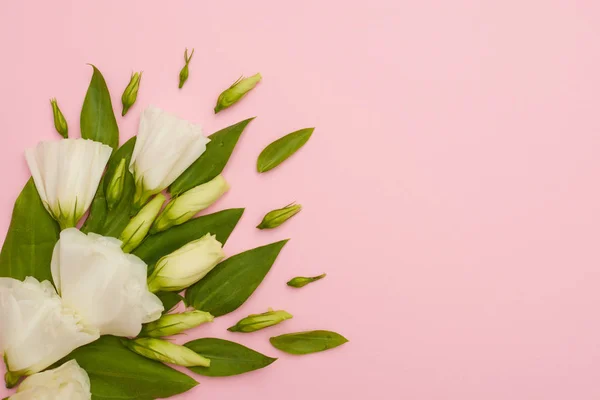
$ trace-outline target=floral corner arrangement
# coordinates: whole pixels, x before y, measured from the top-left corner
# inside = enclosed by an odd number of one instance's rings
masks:
[[[197,385],[196,376],[232,376],[270,366],[276,360],[239,344],[218,338],[200,338],[178,346],[167,339],[236,310],[251,296],[267,274],[288,240],[282,240],[227,257],[223,248],[245,209],[228,209],[197,217],[198,213],[213,204],[230,188],[222,173],[244,129],[254,118],[247,119],[205,137],[201,127],[151,105],[142,111],[138,134],[119,147],[119,130],[106,82],[96,66],[81,111],[81,138],[71,138],[67,122],[54,98],[51,102],[55,128],[63,139],[42,142],[24,153],[32,176],[16,200],[11,222],[0,256],[0,350],[7,368],[6,387],[18,387],[10,400],[47,399],[162,399],[188,391]],[[320,330],[285,334],[269,339],[274,348],[290,354],[308,354],[334,348],[348,341],[333,331]],[[274,169],[308,142],[314,128],[295,131],[268,145],[257,158],[257,169],[260,174]],[[257,332],[293,317],[286,310],[270,310],[241,318],[229,331],[244,333]],[[238,79],[218,97],[215,114],[242,100],[262,79],[260,74]],[[302,210],[299,203],[268,212],[257,229],[275,229]],[[136,101],[143,74],[135,72],[122,95],[122,117],[129,113]],[[324,278],[325,274],[313,277],[293,277],[286,285],[297,289]],[[193,53],[185,50],[185,64],[179,75],[179,89],[188,81]],[[168,365],[186,366],[192,373],[186,375]],[[183,301],[186,311],[172,312]]]

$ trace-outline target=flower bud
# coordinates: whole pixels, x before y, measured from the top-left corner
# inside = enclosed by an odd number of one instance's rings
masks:
[[[124,252],[128,253],[135,249],[142,241],[146,236],[156,217],[160,211],[166,199],[162,193],[159,193],[148,203],[143,207],[137,215],[132,218],[121,234],[119,240],[123,241],[122,248]]]
[[[308,284],[324,278],[327,274],[323,274],[318,276],[312,277],[296,277],[287,282],[287,285],[292,287],[299,288],[306,286]]]
[[[60,135],[64,138],[68,138],[68,125],[65,118],[60,109],[55,98],[50,100],[53,112],[54,124],[55,128]]]
[[[179,76],[179,88],[181,89],[187,80],[189,75],[189,64],[192,58],[194,53],[194,48],[188,58],[188,51],[186,47],[184,55],[185,66],[181,69]]]
[[[271,229],[276,228],[301,211],[302,207],[301,205],[292,203],[282,208],[271,211],[265,215],[261,223],[256,227],[259,229]]]
[[[241,320],[235,325],[229,328],[228,331],[235,332],[243,332],[245,333],[257,331],[280,323],[285,320],[293,318],[293,316],[285,311],[282,310],[274,311],[270,308],[269,311],[261,314],[253,314]]]
[[[122,116],[125,116],[129,109],[135,102],[137,98],[140,83],[142,75],[142,72],[136,72],[132,74],[130,81],[128,85],[125,89],[121,98],[123,107],[122,112]]]
[[[172,253],[161,258],[156,264],[154,271],[148,279],[148,286],[150,291],[154,293],[161,291],[173,291],[178,292],[188,287],[202,279],[209,272],[225,257],[221,243],[217,241],[214,235],[207,234],[201,238],[185,245]]]
[[[123,191],[124,186],[125,176],[127,169],[126,159],[122,158],[115,171],[108,185],[106,192],[106,198],[108,209],[110,210],[118,203],[121,198]]]
[[[229,185],[221,175],[219,175],[208,182],[195,187],[189,190],[180,196],[175,198],[168,204],[160,215],[156,220],[152,228],[152,233],[163,231],[173,226],[181,224],[189,220],[197,213],[207,208],[215,202],[229,189]]]
[[[195,366],[210,367],[210,360],[200,355],[189,348],[172,343],[165,340],[153,338],[139,338],[134,340],[123,341],[124,345],[134,352],[150,359],[186,367],[193,367]]]
[[[235,82],[230,87],[220,94],[213,112],[217,113],[222,110],[227,108],[234,104],[247,94],[251,90],[261,81],[262,77],[260,73],[259,73],[247,78],[241,77]]]
[[[158,320],[145,325],[141,331],[140,336],[157,337],[162,337],[175,335],[196,327],[207,322],[211,322],[215,319],[210,313],[197,310],[174,314],[170,314],[164,315]]]

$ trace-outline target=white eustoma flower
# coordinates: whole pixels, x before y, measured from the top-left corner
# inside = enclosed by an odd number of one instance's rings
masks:
[[[76,310],[81,316],[86,325],[97,327],[102,335],[107,334],[119,336],[135,336],[140,332],[142,324],[158,319],[164,309],[160,299],[148,291],[147,282],[147,265],[136,256],[124,253],[121,248],[121,241],[111,237],[106,237],[92,233],[85,234],[75,228],[69,228],[61,232],[59,240],[54,249],[51,265],[53,279],[64,304]]]
[[[177,250],[159,259],[153,272],[148,279],[148,286],[150,290],[155,293],[159,291],[180,291],[188,287],[197,282],[207,274],[225,257],[221,244],[214,235],[208,234],[199,239],[191,242],[183,246]]]
[[[0,355],[3,355],[9,371],[6,376],[7,384],[14,385],[20,376],[28,375],[39,372],[67,355],[76,348],[96,340],[99,336],[98,330],[83,324],[79,316],[71,309],[64,306],[51,283],[47,281],[40,282],[32,277],[27,277],[24,281],[8,278],[0,278]]]
[[[87,400],[91,399],[91,387],[89,377],[85,370],[81,368],[76,360],[70,360],[58,368],[35,374],[25,379],[19,386],[17,392],[8,399],[10,400]]]
[[[134,177],[136,185],[136,192],[134,200],[134,208],[139,210],[151,196],[164,190],[196,160],[205,150],[209,139],[203,135],[201,127],[179,118],[151,105],[142,112],[137,138],[130,164],[130,170]]]
[[[107,163],[112,151],[111,147],[95,141],[82,139],[64,139],[59,141],[41,142],[34,148],[26,150],[25,155],[38,192],[45,207],[54,219],[58,221],[62,229],[75,226],[90,206]]]

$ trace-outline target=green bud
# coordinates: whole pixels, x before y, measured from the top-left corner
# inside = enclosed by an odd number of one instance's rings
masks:
[[[165,340],[153,338],[140,338],[132,340],[123,340],[125,346],[134,352],[150,359],[186,367],[192,367],[197,366],[206,367],[210,367],[210,360],[200,355],[189,348],[172,343]]]
[[[179,334],[185,331],[196,327],[207,322],[211,322],[215,319],[210,313],[197,310],[174,314],[170,314],[164,315],[158,320],[144,325],[140,334],[140,336],[158,337],[170,336]]]
[[[270,308],[269,311],[261,314],[253,314],[241,320],[235,325],[229,328],[228,331],[235,332],[242,332],[246,333],[255,331],[279,324],[285,320],[293,318],[293,316],[285,311],[282,310],[274,311]]]
[[[282,208],[271,211],[265,215],[261,223],[256,227],[259,229],[271,229],[276,228],[301,211],[302,207],[301,205],[292,203]]]
[[[68,138],[68,125],[64,116],[60,109],[55,98],[50,100],[53,112],[54,124],[56,131],[64,138]]]
[[[6,388],[10,389],[16,387],[19,382],[22,377],[22,376],[15,372],[7,371],[5,374],[5,384]]]
[[[108,185],[106,192],[106,198],[108,209],[112,210],[114,206],[118,203],[121,198],[123,191],[126,171],[127,171],[126,159],[122,158],[115,171]]]
[[[127,253],[135,249],[142,241],[146,236],[156,217],[160,211],[166,199],[162,193],[159,193],[148,203],[143,207],[137,215],[132,218],[121,234],[119,238],[122,242],[122,250]]]
[[[235,82],[230,87],[220,94],[213,112],[217,113],[222,110],[227,108],[234,104],[247,94],[251,90],[261,81],[262,77],[260,73],[259,73],[247,78],[241,77]]]
[[[185,51],[184,56],[185,65],[181,70],[179,74],[179,88],[181,89],[187,80],[189,75],[189,64],[192,58],[194,53],[194,48],[188,58],[188,51],[186,47]]]
[[[156,293],[162,291],[179,292],[187,288],[197,282],[209,273],[225,256],[221,243],[217,241],[215,235],[207,234],[201,238],[188,243],[180,248],[158,260],[152,273],[148,279],[148,287],[151,292]]]
[[[163,231],[173,226],[181,224],[189,220],[200,211],[204,210],[215,202],[229,189],[229,185],[221,175],[219,175],[208,182],[195,187],[189,190],[183,194],[171,200],[160,215],[156,220],[150,232],[152,233]]]
[[[121,98],[123,107],[122,116],[125,116],[129,109],[135,102],[137,98],[140,83],[142,75],[142,72],[136,72],[132,74],[130,81],[128,85],[125,89],[123,93]]]
[[[323,274],[318,276],[312,277],[296,277],[287,282],[287,285],[292,287],[299,288],[303,287],[310,283],[317,281],[324,278],[327,274]]]

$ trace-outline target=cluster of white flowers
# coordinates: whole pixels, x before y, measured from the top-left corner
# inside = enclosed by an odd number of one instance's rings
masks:
[[[82,232],[75,227],[90,206],[112,150],[109,146],[87,139],[65,139],[56,142],[43,142],[26,152],[26,158],[41,200],[49,213],[61,226],[60,240],[55,245],[50,267],[53,283],[28,277],[23,281],[0,277],[0,356],[4,356],[8,371],[6,377],[7,383],[15,385],[22,376],[28,376],[10,400],[45,399],[87,400],[91,398],[89,378],[84,370],[73,360],[55,369],[41,372],[78,348],[106,334],[133,338],[141,332],[142,325],[160,319],[164,306],[154,293],[160,291],[179,291],[197,282],[224,258],[221,244],[211,235],[207,235],[160,259],[151,277],[147,279],[147,265],[139,257],[127,253],[131,245],[114,238]],[[152,197],[166,188],[203,153],[209,140],[203,136],[201,128],[150,106],[142,115],[139,132],[130,165],[136,184],[135,207],[142,207]],[[215,181],[193,192],[177,204],[177,214],[185,201],[191,204],[186,217],[171,221],[168,213],[161,217],[161,229],[182,223],[213,202],[226,191],[228,186],[221,176]],[[159,206],[150,222],[144,222],[148,231],[159,210]]]

